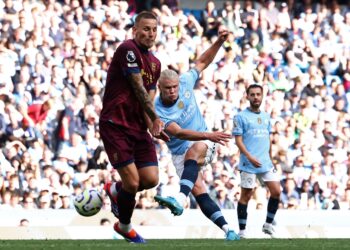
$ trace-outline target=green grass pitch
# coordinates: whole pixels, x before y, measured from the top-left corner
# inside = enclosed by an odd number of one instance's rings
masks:
[[[134,249],[151,249],[149,250],[163,249],[167,250],[174,249],[178,250],[185,249],[201,249],[199,250],[228,249],[253,250],[253,249],[266,250],[282,249],[285,250],[296,249],[300,250],[303,249],[328,250],[332,249],[336,250],[343,249],[350,249],[350,239],[246,239],[238,241],[228,242],[223,240],[211,239],[188,239],[184,240],[148,240],[147,244],[130,244],[123,240],[4,240],[0,241],[0,249],[3,250],[7,249],[16,250],[22,249],[31,250],[46,250],[57,249],[68,250],[73,249],[96,250],[111,249],[115,250]]]

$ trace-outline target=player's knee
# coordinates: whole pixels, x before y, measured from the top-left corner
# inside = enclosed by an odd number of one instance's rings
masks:
[[[157,186],[159,182],[159,178],[158,177],[154,177],[154,178],[146,180],[147,181],[142,182],[142,187],[145,189],[149,189]]]
[[[275,191],[271,192],[271,197],[276,199],[280,199],[281,191],[279,190],[273,190]]]
[[[248,204],[248,203],[251,198],[252,194],[251,193],[247,193],[245,194],[241,194],[239,201],[241,204]]]
[[[185,158],[185,160],[190,159],[197,161],[197,162],[203,160],[206,154],[207,149],[207,145],[201,142],[198,142],[194,144],[190,147],[186,153]]]
[[[239,200],[239,203],[246,205],[247,205],[250,199],[249,197],[243,197],[241,196]]]
[[[147,189],[153,188],[157,186],[159,182],[158,178],[156,179],[151,180],[148,184]]]
[[[123,183],[123,186],[125,190],[131,193],[137,193],[139,188],[139,182],[136,180],[132,181],[128,181],[127,183]]]

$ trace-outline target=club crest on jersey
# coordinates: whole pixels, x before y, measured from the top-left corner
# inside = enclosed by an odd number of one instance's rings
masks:
[[[187,99],[190,98],[191,95],[189,91],[186,91],[184,95],[186,99],[187,97]]]
[[[136,59],[136,57],[133,51],[128,51],[126,57],[127,61],[130,62],[134,62]]]
[[[257,119],[258,124],[261,124],[262,122],[261,118],[259,116]]]
[[[181,109],[185,108],[184,107],[184,104],[181,100],[178,104],[178,108]]]

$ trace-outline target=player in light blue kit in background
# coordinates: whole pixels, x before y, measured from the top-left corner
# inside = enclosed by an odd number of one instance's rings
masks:
[[[263,232],[274,237],[275,233],[272,223],[278,208],[281,190],[280,183],[280,178],[276,171],[271,159],[271,145],[270,140],[271,126],[269,114],[260,110],[260,106],[263,98],[263,89],[261,85],[253,84],[247,88],[247,98],[250,103],[250,107],[240,112],[234,117],[233,134],[237,145],[241,153],[239,167],[241,178],[241,196],[238,203],[237,212],[240,230],[239,234],[241,238],[246,238],[247,205],[253,193],[256,182],[256,177],[267,186],[270,192],[270,197],[268,203],[266,221],[263,226]]]
[[[197,60],[194,68],[183,74],[179,77],[175,71],[171,70],[164,70],[159,79],[159,86],[160,94],[155,101],[156,112],[165,124],[165,130],[170,136],[170,140],[167,145],[172,154],[172,159],[176,169],[177,173],[180,178],[180,192],[174,197],[169,197],[155,196],[155,200],[161,204],[169,208],[174,215],[181,215],[183,212],[183,207],[190,192],[191,191],[204,215],[225,232],[226,240],[239,240],[239,236],[234,231],[227,223],[219,207],[209,196],[203,183],[202,174],[199,167],[210,163],[215,153],[215,143],[223,144],[233,137],[232,135],[221,132],[209,132],[197,104],[193,90],[195,84],[198,79],[200,74],[213,60],[218,51],[227,38],[228,34],[227,30],[221,29],[217,40]]]

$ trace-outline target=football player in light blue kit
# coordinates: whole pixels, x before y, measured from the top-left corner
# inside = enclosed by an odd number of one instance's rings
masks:
[[[271,126],[269,114],[260,110],[260,106],[263,98],[263,89],[261,85],[253,84],[247,88],[247,98],[250,103],[250,107],[238,113],[234,118],[233,134],[237,145],[240,151],[240,158],[239,167],[241,178],[241,196],[238,203],[237,212],[240,230],[239,234],[241,238],[246,237],[247,205],[253,193],[256,182],[256,176],[261,181],[265,183],[271,194],[268,203],[266,221],[263,226],[263,232],[274,237],[275,233],[272,224],[277,211],[281,192],[280,179],[272,162],[271,158],[271,145],[270,140]]]
[[[160,94],[155,101],[155,106],[156,112],[165,125],[165,132],[171,137],[167,144],[172,154],[172,159],[176,169],[177,173],[180,178],[180,192],[174,197],[169,197],[155,196],[155,200],[161,204],[169,208],[174,215],[181,215],[183,211],[183,207],[190,192],[193,194],[204,215],[225,232],[226,240],[239,240],[239,236],[234,231],[227,223],[219,207],[209,196],[203,183],[202,174],[199,167],[210,163],[215,152],[215,143],[223,144],[233,137],[232,135],[221,132],[209,132],[197,104],[193,90],[195,84],[199,77],[199,74],[211,63],[221,46],[225,41],[228,35],[227,30],[220,30],[218,39],[197,60],[194,68],[183,74],[179,77],[175,71],[171,70],[164,70],[159,79],[159,86]]]

